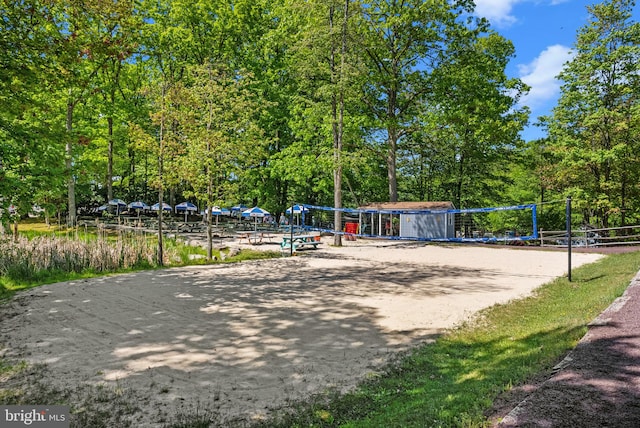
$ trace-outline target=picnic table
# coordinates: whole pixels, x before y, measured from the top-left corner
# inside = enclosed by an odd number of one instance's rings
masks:
[[[237,236],[240,243],[245,240],[250,244],[255,244],[262,243],[263,238],[270,237],[263,232],[255,231],[236,231]]]
[[[207,226],[205,223],[201,222],[184,222],[186,223],[179,224],[177,227],[178,231],[183,232],[191,233],[196,232],[201,232],[205,231]]]
[[[300,248],[305,247],[312,247],[317,250],[317,246],[321,243],[319,235],[299,235],[289,236],[285,235],[281,244],[281,250],[289,249],[295,251]]]

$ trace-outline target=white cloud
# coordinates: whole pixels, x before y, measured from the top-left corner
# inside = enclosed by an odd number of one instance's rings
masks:
[[[556,77],[562,70],[565,63],[574,57],[570,48],[562,45],[554,45],[548,47],[536,58],[531,63],[518,66],[520,78],[523,82],[530,86],[530,92],[521,101],[521,105],[527,105],[533,109],[542,105],[546,102],[555,99],[559,93],[560,87],[560,83]]]
[[[517,21],[517,20],[511,13],[514,5],[523,0],[476,0],[475,2],[476,6],[475,13],[479,16],[486,18],[494,25],[501,26],[507,26]]]

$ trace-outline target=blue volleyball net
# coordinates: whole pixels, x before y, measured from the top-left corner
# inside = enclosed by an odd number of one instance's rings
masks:
[[[382,239],[448,242],[492,242],[529,241],[538,239],[537,222],[537,204],[532,204],[484,208],[439,210],[419,209],[364,209],[338,208],[305,204],[297,204],[292,219],[294,226],[302,229],[361,237]],[[335,230],[334,221],[336,212],[340,213],[342,222],[340,230]]]

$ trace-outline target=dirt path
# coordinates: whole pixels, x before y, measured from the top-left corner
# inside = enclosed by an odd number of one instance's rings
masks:
[[[527,384],[517,389],[528,392],[525,399],[505,416],[498,426],[502,428],[525,427],[573,427],[596,428],[602,427],[635,428],[640,422],[640,328],[640,275],[638,273],[622,296],[611,305],[590,324],[588,332],[562,362],[556,366],[549,378],[538,384]]]
[[[566,255],[558,252],[513,250],[463,246],[387,245],[359,240],[342,248],[324,247],[301,256],[233,265],[179,268],[107,277],[44,286],[19,295],[5,311],[0,338],[8,358],[46,364],[46,380],[61,389],[88,384],[126,390],[137,409],[130,418],[136,427],[157,426],[186,409],[217,408],[224,417],[249,419],[258,418],[290,401],[333,388],[347,390],[386,361],[390,354],[424,341],[464,320],[479,309],[528,294],[539,285],[566,273]],[[573,254],[574,267],[598,259],[598,254]]]

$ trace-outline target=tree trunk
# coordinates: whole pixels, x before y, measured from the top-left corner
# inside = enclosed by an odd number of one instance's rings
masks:
[[[208,159],[206,168],[207,180],[207,203],[206,207],[207,211],[206,213],[207,225],[207,260],[211,262],[213,255],[213,246],[212,215],[213,187],[213,180],[210,162],[212,161]],[[209,104],[207,126],[207,135],[206,156],[210,158],[211,156],[211,142],[209,136],[212,124],[212,112],[213,106],[211,102]],[[209,70],[209,78],[212,78],[210,68]]]
[[[458,208],[468,208],[462,206],[462,192],[463,188],[464,170],[464,166],[465,158],[464,154],[460,154],[458,166],[458,170],[457,175],[458,175],[456,185],[455,203],[456,203]]]
[[[388,180],[389,192],[389,202],[398,202],[397,181],[396,165],[397,143],[396,136],[391,134],[389,136],[389,145],[387,157]]]
[[[163,219],[163,167],[164,145],[164,129],[165,87],[163,82],[161,101],[161,110],[162,110],[160,123],[159,138],[158,169],[159,188],[158,197],[159,208],[158,213],[158,236],[157,259],[158,266],[164,266],[163,241],[163,229],[162,225]]]
[[[397,159],[397,148],[399,137],[398,131],[395,125],[389,125],[387,129],[388,137],[387,170],[388,170],[389,202],[398,202],[396,163]],[[387,92],[388,97],[387,106],[387,118],[395,120],[396,118],[397,102],[397,89],[393,88]]]
[[[108,156],[107,175],[106,179],[107,183],[107,201],[113,199],[113,148],[114,144],[113,139],[113,117],[107,117],[108,129]]]
[[[334,182],[334,218],[334,245],[338,246],[342,246],[342,213],[339,209],[342,208],[342,177],[341,156],[342,142],[340,133],[341,131],[338,114],[338,96],[335,92],[342,92],[339,87],[340,77],[337,70],[335,57],[336,53],[336,49],[332,38],[331,47],[330,66],[332,83],[335,89],[331,100],[332,118],[332,134],[333,144],[334,166],[333,176]],[[329,15],[330,32],[333,33],[334,21],[334,14],[335,10],[333,5],[331,5]]]
[[[66,131],[67,135],[65,153],[66,154],[65,161],[65,165],[68,176],[67,178],[68,194],[68,210],[67,223],[70,228],[76,225],[76,211],[75,188],[75,182],[73,170],[73,114],[75,106],[74,102],[70,100],[67,105],[66,124]]]

